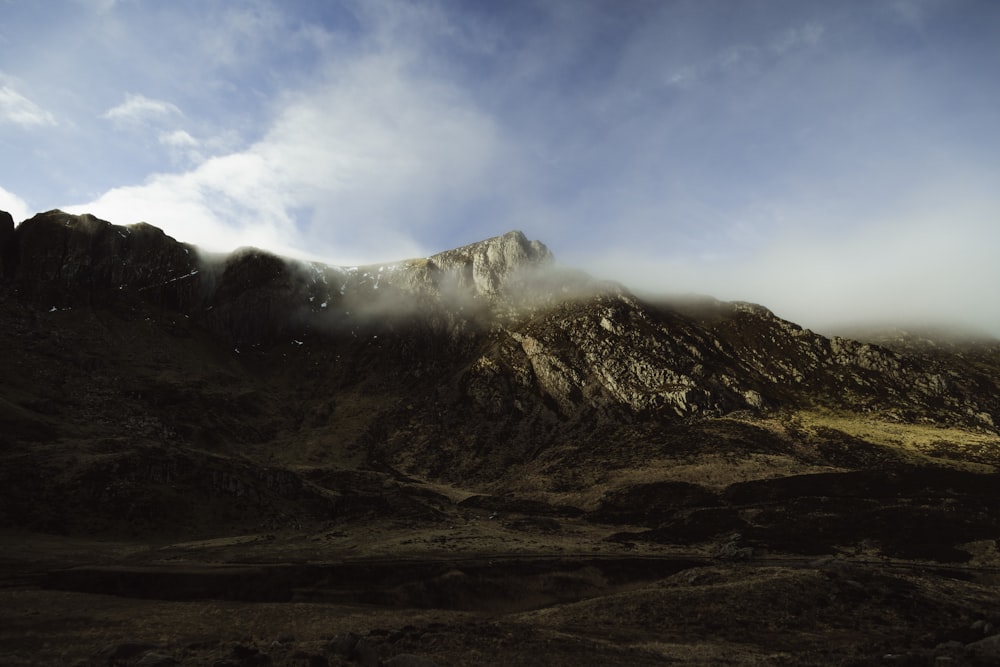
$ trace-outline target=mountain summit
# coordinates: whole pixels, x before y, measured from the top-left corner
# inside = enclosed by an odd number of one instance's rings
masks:
[[[539,241],[529,241],[521,231],[512,231],[503,235],[437,254],[428,260],[439,266],[445,271],[459,272],[478,294],[493,296],[501,293],[504,286],[511,277],[528,267],[535,268],[549,266],[553,263],[554,259],[548,248]]]

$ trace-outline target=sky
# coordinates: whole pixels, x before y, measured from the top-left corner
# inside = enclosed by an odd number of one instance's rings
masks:
[[[847,322],[952,323],[1000,335],[1000,3],[993,0],[318,0],[0,0],[0,206],[18,221],[51,208],[95,215],[121,225],[147,220],[176,238],[218,252],[248,245],[343,265],[418,257],[518,229],[548,245],[560,263],[645,291],[757,302],[804,326],[823,331]]]

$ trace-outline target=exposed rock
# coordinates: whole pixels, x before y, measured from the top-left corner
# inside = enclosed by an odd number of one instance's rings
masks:
[[[5,268],[5,259],[8,253],[7,249],[10,242],[14,235],[15,227],[13,219],[9,213],[4,211],[0,211],[0,278],[4,278]]]
[[[428,259],[432,267],[436,266],[442,273],[454,277],[459,287],[472,288],[477,295],[495,298],[501,296],[504,292],[521,273],[535,267],[550,265],[554,261],[551,252],[541,242],[528,240],[521,231],[511,231],[504,235],[437,254]]]
[[[743,538],[741,534],[735,533],[724,542],[718,546],[713,554],[715,558],[723,560],[742,561],[751,561],[754,557],[754,548],[747,546],[742,546],[742,542]]]

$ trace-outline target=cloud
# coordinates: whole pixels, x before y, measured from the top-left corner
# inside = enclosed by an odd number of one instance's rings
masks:
[[[57,124],[55,116],[27,98],[6,84],[0,87],[0,122],[6,122],[25,127],[53,126]]]
[[[638,253],[634,247],[613,248],[587,260],[598,275],[615,278],[633,287],[661,294],[704,294],[725,300],[743,300],[764,304],[781,317],[827,333],[846,324],[867,323],[914,325],[960,325],[1000,335],[1000,311],[996,307],[996,285],[1000,285],[1000,266],[991,250],[1000,246],[1000,231],[993,222],[1000,216],[1000,205],[983,199],[957,185],[943,185],[933,196],[919,196],[887,213],[870,215],[850,226],[840,225],[836,219],[801,210],[791,213],[798,218],[812,217],[755,252],[732,252],[696,257],[684,254]]]
[[[187,132],[183,130],[175,130],[168,133],[162,133],[159,138],[160,143],[170,147],[181,148],[194,148],[198,146],[199,142]]]
[[[31,216],[31,211],[27,203],[23,199],[1,187],[0,188],[0,210],[10,213],[16,223],[24,220]]]
[[[205,159],[201,142],[183,129],[161,132],[158,137],[159,143],[166,148],[171,159],[174,163],[188,166],[200,163]]]
[[[350,263],[423,254],[423,247],[414,241],[421,229],[440,222],[442,201],[479,197],[485,191],[483,177],[499,152],[492,123],[451,86],[423,78],[408,69],[407,59],[398,54],[375,54],[324,71],[321,82],[308,89],[286,95],[274,123],[261,140],[241,151],[207,159],[185,173],[152,175],[144,184],[112,189],[90,203],[67,207],[73,211],[87,211],[123,224],[144,219],[187,241],[215,250],[230,250],[239,245],[253,244],[302,254],[304,248],[330,259]],[[163,143],[179,148],[194,147],[197,141],[180,129],[160,136]]]
[[[716,51],[697,61],[684,64],[674,63],[661,78],[665,84],[684,87],[701,80],[709,80],[718,75],[765,70],[776,66],[775,60],[793,55],[797,51],[814,47],[820,43],[827,28],[819,21],[807,21],[793,25],[778,31],[772,31],[770,36],[765,34],[751,35],[744,39],[725,45],[717,45]]]
[[[206,251],[227,252],[242,246],[254,246],[293,256],[303,256],[303,244],[292,223],[283,212],[263,201],[247,197],[245,191],[258,181],[253,175],[254,169],[242,156],[232,156],[208,161],[198,169],[188,173],[157,175],[143,185],[115,188],[94,201],[84,205],[64,207],[70,213],[89,212],[121,225],[144,221],[163,228],[168,234],[184,242],[193,242]]]
[[[181,110],[174,104],[160,100],[148,98],[140,94],[126,94],[124,102],[104,112],[101,117],[112,121],[143,122],[151,119],[174,115],[183,116]]]
[[[916,314],[918,304],[905,297],[905,284],[915,285],[950,313],[955,302],[934,285],[951,285],[953,294],[979,294],[968,275],[932,261],[934,246],[971,257],[978,270],[992,276],[973,239],[989,237],[976,223],[951,221],[940,202],[976,202],[995,186],[981,184],[959,195],[935,184],[995,172],[995,92],[982,65],[997,52],[988,21],[962,18],[945,3],[913,2],[844,9],[784,0],[738,15],[714,3],[642,3],[625,12],[601,2],[481,5],[429,1],[287,6],[258,0],[247,4],[212,3],[210,21],[159,6],[131,4],[112,11],[103,43],[137,56],[133,74],[105,85],[104,91],[140,90],[98,119],[107,103],[90,103],[91,144],[77,164],[89,164],[99,152],[107,168],[86,171],[53,159],[82,194],[59,196],[116,223],[145,219],[179,238],[222,251],[250,243],[349,264],[425,254],[517,228],[547,243],[561,260],[634,284],[758,301],[811,326],[856,304],[860,312],[879,312],[883,303]],[[153,51],[137,48],[130,16],[171,27]],[[899,17],[914,8],[951,15],[916,35]],[[941,201],[915,207],[906,198],[918,191],[937,192]],[[150,138],[110,136],[126,120]],[[41,197],[10,178],[4,185]],[[937,224],[959,239],[933,235]]]
[[[769,48],[774,52],[780,55],[797,48],[813,46],[819,42],[825,32],[825,28],[822,24],[815,22],[808,22],[803,24],[790,27],[769,42]]]

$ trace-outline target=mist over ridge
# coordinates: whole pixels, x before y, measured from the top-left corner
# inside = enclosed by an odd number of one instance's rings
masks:
[[[992,328],[995,310],[974,293],[952,295],[950,310],[925,301],[920,281],[904,286],[906,275],[883,278],[898,283],[890,299],[878,290],[877,279],[862,268],[837,268],[839,277],[831,282],[817,263],[815,276],[808,269],[783,266],[776,262],[766,268],[746,263],[729,265],[713,260],[710,272],[689,263],[686,268],[617,257],[613,253],[578,264],[562,263],[541,240],[529,241],[523,232],[513,231],[455,247],[404,258],[378,258],[359,264],[339,264],[292,248],[245,246],[221,253],[190,245],[208,267],[219,267],[230,258],[256,254],[271,255],[315,278],[329,272],[344,286],[349,282],[368,290],[368,304],[355,303],[355,312],[374,316],[415,312],[411,290],[427,277],[427,262],[436,260],[435,269],[447,276],[433,289],[435,298],[457,304],[471,298],[497,296],[501,282],[508,283],[503,291],[508,299],[519,302],[554,303],[604,290],[628,290],[647,299],[667,303],[682,303],[701,299],[761,303],[783,318],[824,334],[877,338],[895,330],[902,335],[932,334],[935,338],[996,339],[1000,330]],[[971,272],[964,272],[983,291],[992,289]],[[977,300],[978,317],[969,317],[966,304]],[[509,258],[495,248],[482,249],[508,241]],[[395,289],[399,303],[391,304]],[[508,264],[517,270],[507,276]]]

